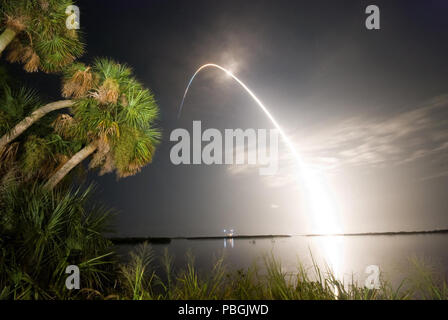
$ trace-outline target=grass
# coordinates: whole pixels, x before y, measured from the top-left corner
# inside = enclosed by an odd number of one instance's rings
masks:
[[[404,280],[401,285],[395,288],[382,277],[380,289],[368,289],[352,280],[348,283],[344,283],[336,278],[330,270],[323,270],[313,261],[313,265],[308,267],[299,264],[296,273],[288,274],[284,272],[279,261],[270,256],[264,258],[264,268],[254,265],[248,268],[234,271],[228,271],[223,258],[218,258],[210,270],[201,273],[196,266],[194,257],[191,252],[187,252],[187,261],[185,267],[177,271],[173,268],[174,262],[174,257],[170,255],[166,249],[161,257],[156,258],[149,244],[143,243],[130,253],[130,260],[119,267],[117,286],[103,293],[91,294],[85,298],[93,299],[174,300],[258,300],[262,299],[271,300],[386,300],[419,299],[444,300],[448,299],[447,282],[417,260],[411,261],[414,273],[411,278]]]

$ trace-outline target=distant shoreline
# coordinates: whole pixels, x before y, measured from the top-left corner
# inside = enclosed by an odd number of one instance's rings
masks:
[[[195,240],[203,240],[222,239],[253,239],[274,238],[281,238],[292,237],[292,235],[236,235],[234,236],[216,236],[188,237],[182,238],[180,239]]]
[[[203,240],[238,239],[264,239],[283,238],[287,238],[295,236],[310,237],[348,236],[385,236],[406,235],[429,234],[448,234],[448,229],[437,229],[439,230],[417,231],[382,232],[358,233],[327,234],[313,234],[291,235],[246,235],[224,236],[207,236],[185,237],[122,237],[108,238],[115,244],[134,244],[146,242],[154,244],[169,244],[173,240]]]
[[[208,240],[231,239],[259,239],[282,238],[291,237],[291,235],[236,235],[234,236],[208,236],[186,237],[124,237],[108,238],[115,244],[133,244],[146,242],[156,244],[169,244],[173,240]]]
[[[387,232],[381,232],[359,233],[353,233],[331,234],[310,234],[302,235],[307,237],[328,236],[383,236],[406,235],[427,234],[443,234],[448,233],[448,229],[436,229],[438,230],[418,231],[409,231]]]

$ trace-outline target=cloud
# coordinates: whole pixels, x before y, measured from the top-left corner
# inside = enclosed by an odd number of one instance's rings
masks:
[[[343,169],[354,167],[371,168],[388,168],[412,163],[421,160],[431,164],[434,169],[432,173],[424,179],[429,179],[448,175],[448,166],[444,165],[448,162],[448,94],[433,99],[422,106],[390,115],[384,115],[380,117],[354,117],[328,125],[309,129],[305,132],[296,132],[291,138],[300,154],[308,165],[316,169],[330,173]],[[278,187],[295,181],[293,174],[295,165],[293,157],[284,147],[279,150],[279,174],[262,178],[269,186]],[[234,174],[253,173],[256,166],[231,166],[228,171]]]
[[[305,140],[296,135],[295,140],[302,155],[309,161],[326,169],[335,169],[348,166],[372,166],[377,167],[392,166],[411,162],[428,157],[445,157],[448,146],[448,96],[441,96],[416,109],[378,118],[363,118],[359,117],[348,119],[329,127],[316,130],[314,135],[308,135]]]

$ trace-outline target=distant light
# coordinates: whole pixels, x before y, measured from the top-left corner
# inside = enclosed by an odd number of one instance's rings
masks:
[[[226,237],[233,237],[235,232],[235,230],[233,229],[229,229],[231,230],[224,229],[223,231]]]

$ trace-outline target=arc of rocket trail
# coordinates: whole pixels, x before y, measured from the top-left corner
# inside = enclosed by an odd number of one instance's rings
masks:
[[[229,70],[216,64],[211,63],[207,63],[198,68],[191,78],[187,86],[180,105],[178,113],[178,118],[180,118],[183,106],[190,87],[197,74],[207,68],[215,68],[223,71],[237,82],[252,98],[267,116],[279,132],[283,140],[292,154],[298,167],[298,174],[302,179],[308,191],[312,209],[312,218],[320,230],[323,226],[325,228],[320,232],[329,234],[341,232],[336,213],[334,211],[334,204],[332,203],[330,194],[326,188],[319,174],[304,164],[294,145],[285,133],[283,129],[265,106],[255,94],[237,77]]]
[[[253,99],[267,116],[271,121],[275,127],[279,132],[282,138],[290,150],[294,157],[299,163],[302,167],[302,163],[298,153],[290,140],[281,127],[275,119],[264,105],[252,91],[238,78],[231,72],[227,69],[216,64],[209,63],[203,65],[199,68],[196,71],[191,78],[187,86],[180,105],[178,113],[178,119],[180,118],[182,110],[187,94],[192,83],[197,74],[201,72],[204,68],[216,68],[222,70],[235,80]]]

